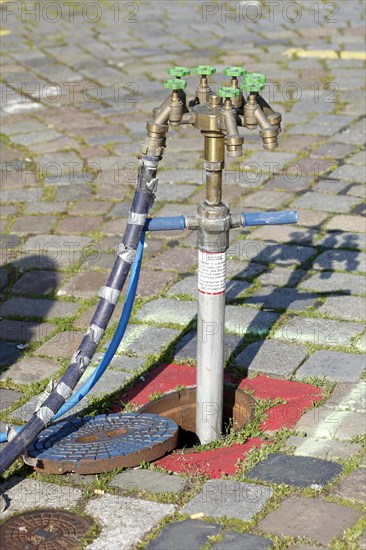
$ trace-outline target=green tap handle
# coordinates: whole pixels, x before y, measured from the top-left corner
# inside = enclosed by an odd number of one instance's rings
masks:
[[[240,77],[245,75],[246,74],[246,70],[240,67],[233,66],[229,66],[224,69],[223,72],[226,76],[235,77]]]
[[[170,89],[174,90],[183,89],[187,86],[187,81],[183,79],[177,78],[169,79],[164,82],[164,87]]]
[[[168,68],[167,73],[168,71],[168,75],[175,77],[179,77],[178,78],[190,75],[190,71],[189,68],[180,66],[176,66]]]
[[[263,88],[266,81],[266,78],[264,74],[258,73],[249,73],[251,74],[246,74],[244,78],[244,82],[241,87],[243,89],[250,93],[251,92],[260,92]]]
[[[194,67],[193,70],[194,73],[202,76],[203,75],[211,75],[215,73],[216,72],[216,68],[212,66],[207,65],[201,65]]]
[[[231,87],[227,87],[223,86],[218,89],[216,93],[219,96],[225,98],[230,98],[235,97],[240,95],[240,90],[237,88]]]

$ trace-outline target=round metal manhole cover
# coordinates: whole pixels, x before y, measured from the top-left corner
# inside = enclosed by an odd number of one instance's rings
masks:
[[[117,414],[101,415],[59,422],[45,429],[38,438],[28,449],[29,456],[36,457],[38,461],[35,469],[40,472],[55,474],[62,474],[68,472],[75,472],[79,474],[91,474],[114,470],[120,467],[134,467],[144,461],[149,462],[159,458],[176,447],[178,439],[178,426],[172,419],[152,414],[134,414]]]
[[[0,548],[6,550],[75,550],[79,547],[80,539],[85,536],[93,523],[85,518],[72,513],[58,510],[47,509],[47,510],[28,511],[12,517],[3,523],[0,527]]]

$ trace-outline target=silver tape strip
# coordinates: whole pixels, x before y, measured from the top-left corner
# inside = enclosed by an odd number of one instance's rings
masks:
[[[76,363],[79,367],[79,369],[83,372],[89,364],[90,363],[90,359],[86,356],[82,356],[80,350],[77,350],[72,357],[71,362],[71,364]]]
[[[56,392],[66,400],[70,397],[72,393],[72,389],[67,385],[63,382],[59,382],[55,388]]]
[[[146,185],[147,187],[151,192],[156,193],[158,188],[159,179],[158,178],[154,178],[151,180]]]
[[[143,156],[142,159],[142,164],[149,169],[152,170],[156,169],[158,165],[159,160],[154,160],[150,158],[150,159],[145,156]]]
[[[118,256],[124,261],[129,264],[132,264],[133,261],[136,253],[137,252],[133,249],[128,249],[123,245],[125,244],[121,243],[118,248]]]
[[[22,458],[25,464],[26,464],[33,467],[37,466],[38,462],[38,459],[36,458],[31,457],[27,454],[23,454],[25,455],[22,455]]]
[[[142,226],[144,226],[146,221],[146,214],[141,214],[129,211],[128,223],[130,224]]]
[[[105,299],[114,305],[116,305],[120,295],[120,291],[111,287],[106,286],[102,286],[99,292],[98,296]]]
[[[95,324],[91,324],[88,328],[86,332],[86,334],[90,336],[94,343],[98,345],[100,342],[104,334],[104,330],[96,325]]]
[[[9,442],[13,439],[14,439],[17,434],[17,433],[13,427],[12,425],[6,425],[6,433],[7,441],[9,441]]]
[[[50,408],[46,406],[42,406],[37,412],[36,414],[42,421],[45,425],[46,427],[54,415],[54,413]]]

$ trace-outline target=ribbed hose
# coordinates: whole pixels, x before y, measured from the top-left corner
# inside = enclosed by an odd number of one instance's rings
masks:
[[[66,372],[59,380],[50,394],[21,431],[17,433],[0,453],[0,475],[4,473],[20,455],[21,456],[43,429],[48,426],[50,422],[60,408],[71,395],[74,388],[90,362],[96,349],[104,334],[129,272],[149,210],[153,203],[158,161],[162,157],[150,157],[144,156],[140,167],[134,196],[128,222],[118,254],[107,283],[99,293],[100,299],[90,324],[82,340],[78,349],[73,356]]]

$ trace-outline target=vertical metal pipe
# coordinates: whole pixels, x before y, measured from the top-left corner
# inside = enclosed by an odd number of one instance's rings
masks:
[[[212,254],[199,251],[198,275],[199,295],[198,303],[197,352],[196,429],[196,433],[201,444],[207,444],[219,438],[222,431],[223,403],[224,322],[225,310],[225,289],[226,263],[225,253]],[[204,289],[214,285],[216,280],[218,291],[212,294],[205,293]],[[219,287],[219,278],[221,282],[221,291]]]

